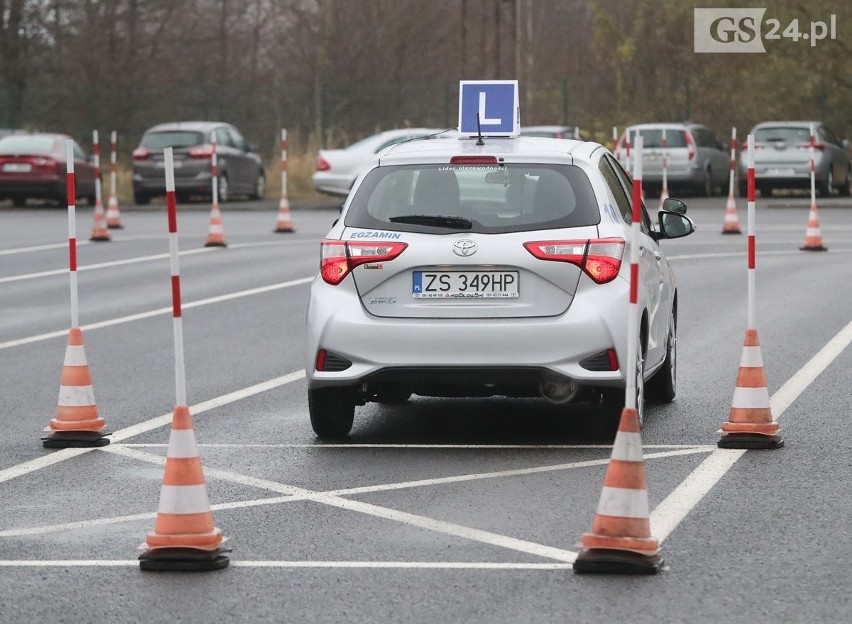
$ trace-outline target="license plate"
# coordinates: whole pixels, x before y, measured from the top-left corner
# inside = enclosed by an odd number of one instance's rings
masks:
[[[413,275],[412,297],[419,298],[464,299],[507,298],[517,298],[519,294],[519,273],[515,271],[415,271]]]
[[[174,161],[173,159],[173,164],[174,168],[178,168],[182,166],[183,166],[183,162],[184,161],[175,159]],[[162,161],[155,161],[155,167],[160,168],[164,168],[165,166],[165,162],[164,160]]]
[[[795,170],[791,168],[768,168],[764,171],[767,175],[778,176],[791,176],[795,174]]]
[[[3,171],[9,173],[28,173],[32,171],[32,165],[29,163],[5,163],[3,166]]]

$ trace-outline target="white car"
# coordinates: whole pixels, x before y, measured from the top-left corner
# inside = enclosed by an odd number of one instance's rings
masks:
[[[375,158],[377,153],[390,146],[416,139],[432,138],[436,136],[447,136],[446,130],[431,128],[406,128],[391,130],[367,137],[356,142],[343,149],[319,150],[315,172],[311,178],[315,190],[332,195],[347,196],[358,174]]]
[[[637,359],[637,404],[642,415],[646,391],[651,399],[670,402],[675,396],[677,292],[675,278],[658,240],[684,236],[694,231],[682,201],[669,199],[654,224],[642,206],[638,303],[641,310],[641,353],[627,353],[631,180],[607,149],[596,143],[562,139],[519,137],[515,138],[447,139],[403,143],[384,151],[358,178],[337,222],[321,243],[320,268],[311,288],[307,314],[307,374],[310,418],[315,434],[326,439],[349,434],[357,406],[369,401],[402,402],[412,395],[541,397],[558,404],[580,401],[603,402],[602,417],[616,423],[625,402],[625,362]]]

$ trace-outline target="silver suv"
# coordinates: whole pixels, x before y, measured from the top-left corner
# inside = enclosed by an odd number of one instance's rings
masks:
[[[646,189],[662,189],[663,133],[665,128],[667,149],[667,184],[669,189],[687,189],[705,196],[711,196],[727,188],[730,166],[730,153],[718,141],[710,129],[700,124],[685,122],[681,123],[651,123],[629,126],[619,139],[616,148],[616,156],[623,165],[628,161],[625,134],[629,134],[631,147],[635,142],[636,133],[641,133],[644,142],[643,159],[643,184]]]

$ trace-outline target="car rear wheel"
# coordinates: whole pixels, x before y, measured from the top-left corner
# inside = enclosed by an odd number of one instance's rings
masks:
[[[266,191],[266,184],[265,175],[261,172],[260,172],[257,179],[254,192],[249,195],[250,199],[255,200],[263,199],[265,195]]]
[[[330,389],[317,389],[308,391],[309,409],[311,424],[316,435],[323,439],[334,439],[344,437],[350,432],[354,421],[354,401],[346,390],[332,388]]]
[[[230,198],[230,188],[228,178],[226,174],[220,174],[218,181],[218,199],[220,203],[226,203]]]
[[[848,196],[852,195],[852,166],[848,169],[847,169],[845,182],[839,189],[839,194],[842,196]]]
[[[714,193],[714,188],[711,169],[706,169],[704,175],[704,179],[701,191],[704,197],[712,197]]]
[[[27,202],[27,197],[23,196],[12,196],[12,202],[14,207],[25,207]]]
[[[626,394],[625,391],[609,391],[603,395],[603,408],[605,412],[605,424],[608,435],[617,433],[625,403]],[[637,358],[636,373],[636,407],[639,419],[640,428],[644,420],[645,406],[644,363],[644,358],[640,350]]]
[[[676,335],[676,315],[673,310],[669,320],[669,330],[667,339],[666,356],[662,366],[648,382],[646,390],[646,397],[650,402],[659,403],[669,403],[674,400],[676,393],[677,342]]]
[[[141,193],[134,193],[134,203],[138,205],[148,205],[152,199],[147,194]]]
[[[833,186],[833,176],[830,167],[825,177],[818,187],[818,192],[821,197],[829,197],[831,194]]]

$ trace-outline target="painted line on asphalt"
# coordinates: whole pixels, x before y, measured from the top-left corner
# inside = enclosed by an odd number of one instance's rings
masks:
[[[189,407],[191,414],[199,414],[248,397],[303,379],[306,375],[303,369],[252,386],[199,403]],[[71,448],[58,450],[0,471],[0,483],[4,482],[98,449],[94,448]],[[111,440],[117,442],[149,431],[170,424],[173,415],[171,412],[114,432],[110,436]]]
[[[0,255],[8,255],[33,252],[38,251],[58,249],[68,249],[68,241],[61,243],[51,244],[29,247],[4,250],[0,250]],[[90,241],[84,241],[76,241],[77,247],[90,244]]]
[[[746,451],[731,449],[716,449],[679,485],[650,514],[652,532],[661,541],[667,538],[692,509],[702,500]],[[770,399],[770,406],[773,415],[777,421],[786,410],[809,386],[852,342],[852,321],[839,332],[785,383]],[[720,416],[720,423],[724,416]]]
[[[309,283],[315,278],[305,277],[270,285],[236,292],[182,304],[182,310],[190,309],[231,300],[265,293],[277,290]],[[84,332],[149,318],[166,314],[173,314],[173,308],[170,306],[86,325],[79,328]],[[0,343],[0,350],[24,345],[60,337],[67,337],[68,329],[51,332]]]
[[[300,569],[304,568],[337,569],[422,569],[449,570],[510,570],[549,571],[570,570],[573,566],[569,563],[455,562],[407,561],[281,561],[259,560],[230,560],[230,567],[257,568],[285,568]],[[57,567],[64,568],[87,567],[138,567],[140,563],[138,559],[124,560],[72,560],[0,560],[0,567],[9,568],[44,568]]]
[[[719,258],[742,257],[747,256],[747,252],[721,252],[717,253],[693,254],[671,255],[665,256],[669,260],[681,260],[704,259]],[[783,251],[762,251],[758,253],[758,257],[769,256],[794,255],[802,255],[804,252],[797,250]],[[836,253],[843,254],[852,252],[852,249],[830,249],[827,253]]]

